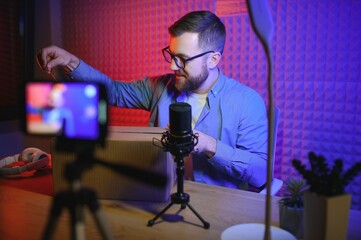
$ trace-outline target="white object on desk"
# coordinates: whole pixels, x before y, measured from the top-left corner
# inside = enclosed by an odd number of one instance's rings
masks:
[[[249,223],[247,224],[240,224],[232,226],[223,231],[221,235],[221,240],[238,240],[242,238],[242,239],[253,240],[263,240],[264,238],[265,226],[264,224],[253,223]],[[296,240],[296,238],[290,233],[284,230],[277,227],[271,226],[270,230],[271,232],[271,239],[280,240]]]

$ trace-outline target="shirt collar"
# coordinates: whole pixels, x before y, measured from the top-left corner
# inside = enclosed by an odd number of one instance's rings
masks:
[[[210,94],[208,95],[213,95],[213,97],[216,97],[220,92],[224,86],[226,80],[224,75],[220,69],[218,67],[219,75],[217,82],[214,85],[210,91]]]

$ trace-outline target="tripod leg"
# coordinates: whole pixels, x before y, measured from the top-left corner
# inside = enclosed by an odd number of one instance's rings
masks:
[[[42,239],[45,240],[52,239],[55,229],[56,224],[59,217],[61,213],[64,206],[65,198],[66,198],[65,193],[59,193],[54,197],[52,205],[49,213],[49,217],[44,231],[43,234]]]
[[[209,229],[210,225],[209,223],[204,220],[192,206],[188,203],[186,203],[186,204],[191,210],[198,218],[203,224],[205,229]]]
[[[153,226],[156,220],[170,208],[173,204],[173,202],[170,203],[160,212],[152,219],[148,221],[148,226]]]
[[[101,234],[103,239],[108,240],[110,240],[115,239],[114,238],[111,232],[110,226],[106,220],[106,219],[105,215],[103,211],[101,211],[100,205],[97,199],[95,192],[88,189],[89,190],[83,190],[83,196],[85,196],[86,201],[95,221],[100,233]]]
[[[85,228],[84,207],[81,205],[77,205],[79,206],[72,206],[75,208],[70,210],[71,211],[72,219],[72,229],[71,231],[72,239],[77,240],[85,240]]]
[[[101,210],[99,210],[94,213],[94,218],[96,222],[98,228],[103,238],[104,239],[111,240],[115,239],[114,238],[111,232],[111,231],[109,223],[108,225],[104,214]]]

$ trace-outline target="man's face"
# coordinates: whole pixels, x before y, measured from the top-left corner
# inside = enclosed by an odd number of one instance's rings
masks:
[[[64,102],[63,92],[62,92],[59,90],[53,89],[50,94],[49,105],[53,107],[59,107],[63,106],[65,101]]]
[[[175,72],[176,80],[175,86],[179,92],[186,91],[191,91],[196,92],[206,81],[209,75],[209,70],[207,64],[207,59],[209,55],[205,55],[203,56],[192,60],[186,63],[184,69],[180,69],[173,60],[169,68]],[[185,33],[178,37],[171,37],[170,41],[169,50],[174,54],[185,60],[189,58],[199,54],[205,50],[198,48],[198,33]]]

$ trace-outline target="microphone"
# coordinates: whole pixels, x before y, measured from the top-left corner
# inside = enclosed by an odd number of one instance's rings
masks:
[[[181,204],[181,209],[185,209],[187,205],[191,210],[199,219],[203,224],[205,229],[209,229],[210,224],[201,217],[189,203],[190,199],[190,195],[184,192],[184,177],[185,167],[183,158],[193,151],[194,147],[198,142],[198,134],[193,134],[191,126],[191,106],[187,103],[174,103],[169,106],[170,131],[164,132],[161,141],[164,151],[169,151],[175,157],[175,161],[177,166],[176,170],[177,180],[177,192],[171,195],[171,203],[169,204],[152,219],[148,221],[148,226],[154,225],[155,221],[174,204]]]
[[[170,131],[170,137],[169,141],[171,142],[180,143],[188,142],[190,138],[192,133],[191,124],[191,107],[189,104],[185,103],[174,103],[169,106]]]
[[[191,105],[184,103],[180,102],[178,103],[174,103],[169,106],[170,131],[166,131],[162,136],[161,142],[163,147],[165,151],[169,151],[172,154],[177,157],[182,158],[188,155],[193,151],[194,147],[198,142],[198,135],[193,133],[191,126],[191,118],[192,120],[191,111]]]

